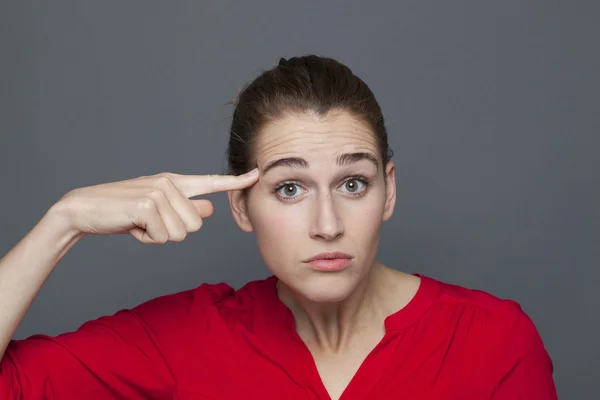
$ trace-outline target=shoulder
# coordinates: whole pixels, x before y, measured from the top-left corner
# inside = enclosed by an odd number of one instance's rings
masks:
[[[501,298],[488,292],[439,281],[432,278],[421,276],[420,299],[427,299],[428,308],[412,327],[413,348],[420,346],[426,356],[434,364],[433,371],[445,370],[452,381],[462,384],[467,378],[472,384],[471,388],[479,390],[481,398],[489,398],[490,393],[502,393],[501,398],[535,398],[524,393],[525,388],[529,388],[527,393],[552,393],[553,363],[532,320],[516,300]]]
[[[488,351],[498,351],[498,356],[512,357],[518,359],[527,354],[534,352],[545,354],[545,349],[541,337],[533,321],[518,302],[512,299],[501,298],[483,290],[469,288],[436,280],[428,277],[421,277],[433,285],[437,286],[438,295],[433,307],[436,317],[446,321],[456,331],[464,333],[475,346]]]
[[[243,287],[237,290],[225,282],[211,283],[204,283],[192,289],[160,296],[147,301],[129,310],[133,314],[138,316],[151,325],[160,325],[179,326],[194,323],[206,323],[207,319],[213,318],[219,314],[223,308],[231,307],[238,308],[250,308],[253,303],[265,293],[264,289],[269,283],[272,278],[257,280],[246,283]]]
[[[513,299],[501,298],[486,291],[444,282],[428,277],[420,277],[429,283],[427,284],[436,286],[438,295],[436,301],[438,307],[459,309],[460,308],[467,310],[482,316],[486,316],[490,321],[497,320],[506,326],[516,322],[524,318],[528,318],[519,303]]]

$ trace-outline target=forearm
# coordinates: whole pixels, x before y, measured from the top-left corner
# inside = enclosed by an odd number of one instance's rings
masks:
[[[39,291],[55,267],[62,258],[83,236],[71,229],[66,215],[59,205],[54,205],[44,216],[0,261],[0,360],[3,355],[10,340]]]

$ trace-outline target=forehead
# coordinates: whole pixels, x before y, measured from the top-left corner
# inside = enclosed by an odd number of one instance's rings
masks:
[[[287,115],[270,123],[261,130],[254,147],[254,156],[259,167],[276,158],[291,156],[301,156],[306,159],[333,159],[337,154],[351,152],[371,152],[375,157],[379,158],[378,148],[376,139],[369,125],[346,112],[334,111],[324,116],[308,113]]]

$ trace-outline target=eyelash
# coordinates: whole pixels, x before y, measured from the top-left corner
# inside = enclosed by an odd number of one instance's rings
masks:
[[[370,184],[370,180],[366,176],[362,175],[355,175],[348,178],[342,182],[342,185],[346,184],[349,181],[355,180],[360,182],[365,186],[363,190],[359,193],[347,193],[354,197],[359,197],[363,195],[368,188]],[[283,188],[288,185],[292,185],[301,186],[295,181],[282,181],[275,187],[274,192],[277,196],[279,198],[283,201],[292,201],[297,199],[298,195],[291,197],[283,197],[278,195],[278,192]]]

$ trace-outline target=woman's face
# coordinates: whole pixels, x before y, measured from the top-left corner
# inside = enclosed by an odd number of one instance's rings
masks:
[[[347,297],[367,274],[374,262],[379,238],[380,224],[391,216],[395,202],[394,163],[383,166],[376,140],[368,125],[345,112],[336,112],[323,118],[309,114],[289,115],[270,124],[261,131],[254,149],[260,175],[258,183],[249,190],[246,199],[238,192],[230,195],[231,206],[236,220],[242,229],[255,232],[259,250],[267,266],[279,279],[294,291],[315,302],[340,301]],[[326,252],[343,252],[351,257],[344,269],[324,272],[314,269],[320,263],[308,263],[307,259]]]

